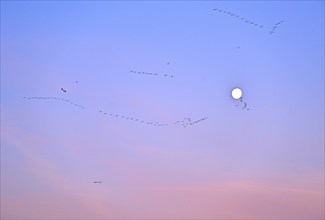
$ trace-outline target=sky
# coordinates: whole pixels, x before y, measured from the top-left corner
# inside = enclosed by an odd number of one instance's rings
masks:
[[[1,219],[234,219],[325,219],[324,207],[324,1],[63,1],[1,1]],[[231,90],[236,87],[242,88],[242,101],[231,98]]]

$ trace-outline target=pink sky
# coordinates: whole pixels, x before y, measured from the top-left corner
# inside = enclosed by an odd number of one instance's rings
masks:
[[[1,159],[1,219],[82,219],[130,219],[158,218],[175,219],[267,219],[324,219],[324,116],[324,1],[1,1],[1,83],[0,87],[1,101]],[[231,90],[239,86],[243,92],[242,102],[231,97]],[[135,74],[131,71],[156,73],[159,75]],[[276,26],[275,34],[268,33]]]

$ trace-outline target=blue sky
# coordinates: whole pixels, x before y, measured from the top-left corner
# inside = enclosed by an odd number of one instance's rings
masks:
[[[318,1],[114,1],[1,1],[1,218],[244,218],[324,218],[324,1]],[[230,94],[233,87],[240,87],[249,110],[236,107],[239,102],[232,99]],[[188,120],[194,121],[207,118],[201,122],[185,127],[174,122]],[[55,97],[55,99],[28,99],[28,97]],[[154,73],[159,75],[136,74],[131,71]],[[103,180],[102,184],[93,184],[97,180]],[[276,24],[276,32],[269,34]],[[147,124],[156,122],[165,126]],[[80,109],[74,103],[86,107]],[[125,117],[136,118],[143,123]],[[222,12],[231,12],[233,16]]]

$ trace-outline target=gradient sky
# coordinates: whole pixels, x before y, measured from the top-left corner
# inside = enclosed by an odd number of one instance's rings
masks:
[[[318,1],[203,1],[135,1],[96,1],[1,1],[1,218],[30,218],[34,219],[67,218],[79,219],[114,218],[129,218],[264,219],[269,218],[324,219],[324,1]],[[251,110],[243,110],[235,106],[237,102],[230,97],[231,89],[238,86],[243,89],[243,99]],[[193,121],[208,118],[187,128],[173,122],[189,118]],[[215,8],[235,14],[264,27],[259,27],[242,21],[237,17],[218,12]],[[107,115],[110,113],[137,118],[146,121],[141,123]],[[173,75],[174,77],[157,76],[130,73],[130,70]],[[28,97],[56,97],[80,104],[84,109],[59,99],[28,99]],[[146,122],[169,123],[165,126],[146,125]],[[273,34],[269,34],[273,26],[282,20]],[[101,180],[101,184],[92,183]]]

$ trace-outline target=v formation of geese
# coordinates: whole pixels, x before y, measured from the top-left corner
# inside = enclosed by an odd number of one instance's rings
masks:
[[[263,28],[264,26],[252,21],[248,20],[245,18],[231,12],[223,10],[216,8],[212,10],[214,10],[220,13],[221,14],[227,15],[239,20],[240,21],[244,22],[244,23],[252,25],[256,27]],[[272,27],[271,31],[269,31],[269,35],[270,35],[274,34],[280,24],[281,24],[285,21],[282,20],[277,23]]]

